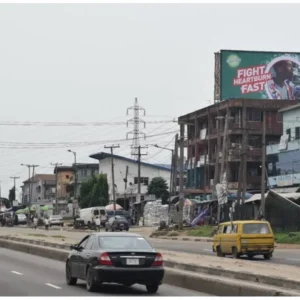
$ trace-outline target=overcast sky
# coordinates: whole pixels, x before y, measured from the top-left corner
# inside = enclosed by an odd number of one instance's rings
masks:
[[[146,109],[145,121],[150,122],[171,119],[213,103],[214,53],[222,49],[298,51],[299,47],[297,40],[298,17],[299,5],[275,4],[271,5],[255,4],[244,5],[232,4],[30,4],[0,4],[0,121],[61,122],[111,122],[128,120],[131,116],[126,116],[126,109],[133,104],[134,98],[138,97],[140,105]],[[102,141],[126,138],[126,132],[131,130],[124,125],[116,126],[111,124],[107,126],[73,127],[13,126],[0,126],[0,145],[10,142],[25,143],[57,143],[55,149],[46,146],[42,149],[0,149],[0,179],[2,183],[2,196],[6,196],[13,183],[9,176],[20,176],[18,188],[27,177],[28,170],[19,164],[38,164],[37,173],[52,173],[51,162],[59,162],[66,165],[73,163],[73,155],[67,152],[66,142],[100,141],[90,146],[72,147],[78,154],[78,162],[97,162],[88,158],[91,153],[104,151]],[[174,133],[163,136],[158,134],[177,130],[177,123],[148,123],[144,132],[154,136],[141,143],[146,144],[157,143],[162,146],[173,146]],[[171,154],[167,151],[149,148],[146,161],[154,163],[169,163]],[[117,154],[130,156],[130,142],[120,142],[121,148],[116,150]]]

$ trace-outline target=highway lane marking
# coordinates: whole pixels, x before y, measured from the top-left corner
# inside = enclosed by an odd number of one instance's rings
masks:
[[[61,287],[54,285],[50,283],[44,283],[48,286],[56,289],[61,289]]]
[[[292,258],[284,258],[287,260],[296,261],[300,261],[300,259]]]
[[[11,273],[18,275],[24,275],[22,273],[15,271],[11,271]]]

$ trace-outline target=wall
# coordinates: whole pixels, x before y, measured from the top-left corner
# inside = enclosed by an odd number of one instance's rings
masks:
[[[114,161],[115,169],[114,167],[115,175],[116,193],[123,194],[125,190],[125,186],[124,179],[126,175],[126,166],[129,166],[127,181],[127,186],[128,188],[131,181],[134,185],[134,177],[137,177],[138,173],[138,167],[137,163],[115,158]],[[170,171],[164,170],[150,166],[146,166],[142,164],[141,167],[141,177],[148,177],[150,182],[152,178],[157,177],[161,177],[167,181],[168,187],[170,183]],[[111,158],[106,158],[99,161],[99,174],[106,174],[107,176],[110,192],[111,195],[112,182],[111,169]]]
[[[285,134],[287,129],[291,129],[291,141],[295,140],[295,127],[300,127],[300,117],[299,119],[300,113],[300,107],[289,111],[283,112],[283,133]]]
[[[84,181],[88,180],[93,174],[97,174],[99,170],[98,168],[94,169],[96,168],[78,168],[77,176],[78,182],[78,183],[82,183]]]
[[[58,198],[67,198],[69,195],[66,190],[67,185],[73,180],[73,172],[71,171],[58,171],[58,179],[57,190],[57,194]]]
[[[47,183],[49,187],[45,192],[44,180],[38,179],[36,179],[32,184],[32,194],[31,201],[32,203],[43,202],[52,199],[55,194],[55,182],[53,182],[53,185],[49,186],[49,182],[48,180]],[[29,184],[25,183],[22,189],[25,200],[28,204],[29,194]],[[39,185],[42,188],[38,189]]]
[[[290,140],[287,144],[287,149],[279,151],[279,144],[268,145],[266,150],[267,156],[268,166],[269,184],[274,187],[284,187],[296,185],[300,184],[300,139],[296,140],[296,132],[295,128],[300,126],[300,121],[299,116],[300,112],[300,108],[295,108],[295,109],[288,111],[283,112],[283,134],[286,134],[287,129],[291,129],[291,135]]]
[[[99,167],[90,167],[82,168],[84,167],[79,167],[77,171],[77,181],[78,179],[77,188],[77,197],[80,193],[80,191],[81,183],[88,180],[93,174],[98,174],[99,172]]]

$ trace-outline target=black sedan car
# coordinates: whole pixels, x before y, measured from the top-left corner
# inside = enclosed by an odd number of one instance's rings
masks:
[[[116,215],[116,216],[111,217],[105,225],[105,230],[108,231],[121,231],[125,230],[128,231],[129,229],[129,224],[126,218],[125,217]]]
[[[94,233],[87,236],[78,244],[71,247],[71,251],[66,262],[66,280],[68,285],[75,285],[78,279],[85,280],[87,290],[93,292],[98,285],[106,283],[114,283],[129,286],[136,284],[145,285],[148,292],[152,294],[156,293],[163,280],[164,274],[163,259],[161,254],[157,252],[145,238],[138,234],[124,233]]]

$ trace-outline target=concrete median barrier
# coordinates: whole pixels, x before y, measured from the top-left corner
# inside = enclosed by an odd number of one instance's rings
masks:
[[[245,277],[244,280],[232,278],[232,277],[222,274],[222,270],[219,270],[219,274],[217,276],[214,271],[210,274],[202,272],[199,270],[183,264],[178,264],[169,260],[165,260],[166,273],[164,283],[205,293],[218,296],[300,296],[300,290],[288,288],[286,282],[284,287],[277,286],[254,282],[248,282]],[[0,237],[0,247],[6,248],[30,254],[61,261],[63,262],[67,259],[69,251],[69,246],[37,241],[7,237],[4,238]],[[294,285],[288,285],[294,287]]]

